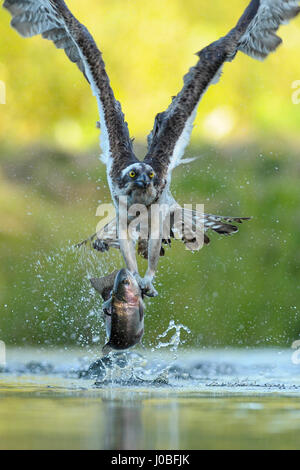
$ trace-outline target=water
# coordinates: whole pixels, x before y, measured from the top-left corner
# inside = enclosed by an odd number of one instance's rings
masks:
[[[105,363],[105,375],[102,368],[94,366],[93,373],[99,376],[86,378],[89,365],[97,356],[97,351],[36,350],[32,349],[7,350],[7,370],[0,374],[0,449],[272,449],[300,449],[300,366],[292,363],[292,351],[267,350],[231,351],[224,350],[181,352],[177,351],[177,358],[163,348],[162,352],[141,351],[117,357]]]

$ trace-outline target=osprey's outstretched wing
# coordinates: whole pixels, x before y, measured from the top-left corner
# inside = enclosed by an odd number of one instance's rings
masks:
[[[11,25],[22,37],[30,37],[41,34],[45,39],[52,40],[57,48],[64,49],[66,54],[73,63],[74,61],[90,83],[93,93],[97,98],[100,116],[101,134],[102,160],[107,166],[109,175],[114,180],[123,168],[136,161],[133,153],[131,141],[120,103],[115,99],[101,54],[88,30],[71,13],[63,0],[5,0],[3,5],[12,15]]]
[[[156,116],[154,127],[148,138],[148,152],[145,158],[145,162],[151,165],[159,176],[170,181],[170,171],[184,161],[182,158],[186,147],[189,142],[198,105],[203,95],[209,86],[218,81],[224,63],[233,59],[239,50],[256,59],[264,59],[268,54],[276,49],[282,40],[275,34],[280,25],[287,22],[300,12],[298,0],[252,0],[237,24],[226,36],[211,44],[198,53],[199,61],[184,78],[184,86],[165,112],[161,113]]]

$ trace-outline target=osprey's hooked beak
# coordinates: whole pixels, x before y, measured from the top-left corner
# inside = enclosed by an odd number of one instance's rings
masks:
[[[141,174],[134,182],[137,187],[142,188],[146,188],[150,183],[150,178],[144,174]]]

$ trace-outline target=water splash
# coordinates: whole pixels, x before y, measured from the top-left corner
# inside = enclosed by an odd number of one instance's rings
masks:
[[[135,385],[143,383],[149,384],[155,380],[157,375],[148,364],[148,360],[140,354],[133,352],[118,352],[112,351],[106,356],[93,362],[89,367],[79,371],[79,377],[82,378],[96,379],[95,386],[112,385],[124,385],[128,384]]]
[[[24,341],[31,342],[34,335],[38,334],[40,344],[50,345],[58,343],[67,345],[74,344],[88,348],[96,344],[102,345],[104,333],[102,314],[102,298],[95,293],[90,284],[89,277],[101,277],[111,270],[116,263],[116,256],[111,259],[104,255],[101,259],[95,251],[84,247],[79,249],[70,244],[45,253],[37,250],[28,262],[30,266],[31,279],[15,297],[24,296],[24,290],[29,288],[33,295],[25,297],[28,303],[24,307],[28,313],[26,319],[26,330],[24,336]]]
[[[181,332],[182,330],[189,334],[191,334],[191,330],[187,327],[182,324],[180,324],[176,325],[175,321],[171,320],[168,327],[162,334],[158,335],[157,339],[164,338],[166,338],[169,332],[175,329],[175,331],[168,342],[164,342],[160,341],[156,347],[151,349],[153,350],[152,351],[164,348],[170,347],[170,351],[175,352],[178,350],[179,345],[183,345],[186,341],[181,339]]]

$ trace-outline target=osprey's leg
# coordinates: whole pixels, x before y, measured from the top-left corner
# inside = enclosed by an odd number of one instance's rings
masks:
[[[148,268],[145,277],[142,279],[139,274],[138,269],[136,257],[135,243],[131,239],[123,240],[120,239],[120,248],[128,270],[134,275],[144,295],[151,297],[157,296],[158,294],[152,284],[160,254],[161,240],[149,240],[148,263]]]
[[[126,264],[127,269],[133,274],[136,275],[138,274],[138,269],[136,257],[135,244],[133,240],[129,239],[120,239],[119,242],[121,251]]]
[[[145,276],[141,280],[139,284],[143,291],[145,295],[150,297],[154,297],[158,295],[158,293],[154,287],[152,283],[155,276],[156,271],[158,263],[160,257],[161,245],[161,239],[151,239],[150,237],[148,244],[148,267]]]
[[[141,289],[143,290],[141,283],[141,278],[139,274],[136,256],[135,242],[129,235],[128,230],[128,226],[125,230],[124,225],[125,219],[127,225],[127,219],[128,215],[127,210],[127,204],[126,206],[121,203],[119,206],[119,211],[117,215],[118,227],[118,239],[120,247],[121,252],[125,262],[127,269],[133,274],[137,281]],[[122,231],[120,228],[120,220],[123,224]]]
[[[127,200],[120,199],[118,203],[118,207],[116,207],[117,215],[116,219],[117,223],[117,232],[118,240],[121,252],[125,262],[127,269],[135,276],[138,272],[138,268],[137,264],[135,248],[135,244],[134,240],[130,237],[128,229],[128,213]]]
[[[162,228],[161,224],[160,211],[151,213],[151,227],[150,236],[148,242],[148,265],[146,273],[144,277],[141,281],[140,286],[143,290],[145,294],[151,297],[157,296],[158,292],[154,288],[152,283],[156,272],[158,263],[160,256],[162,240]]]

